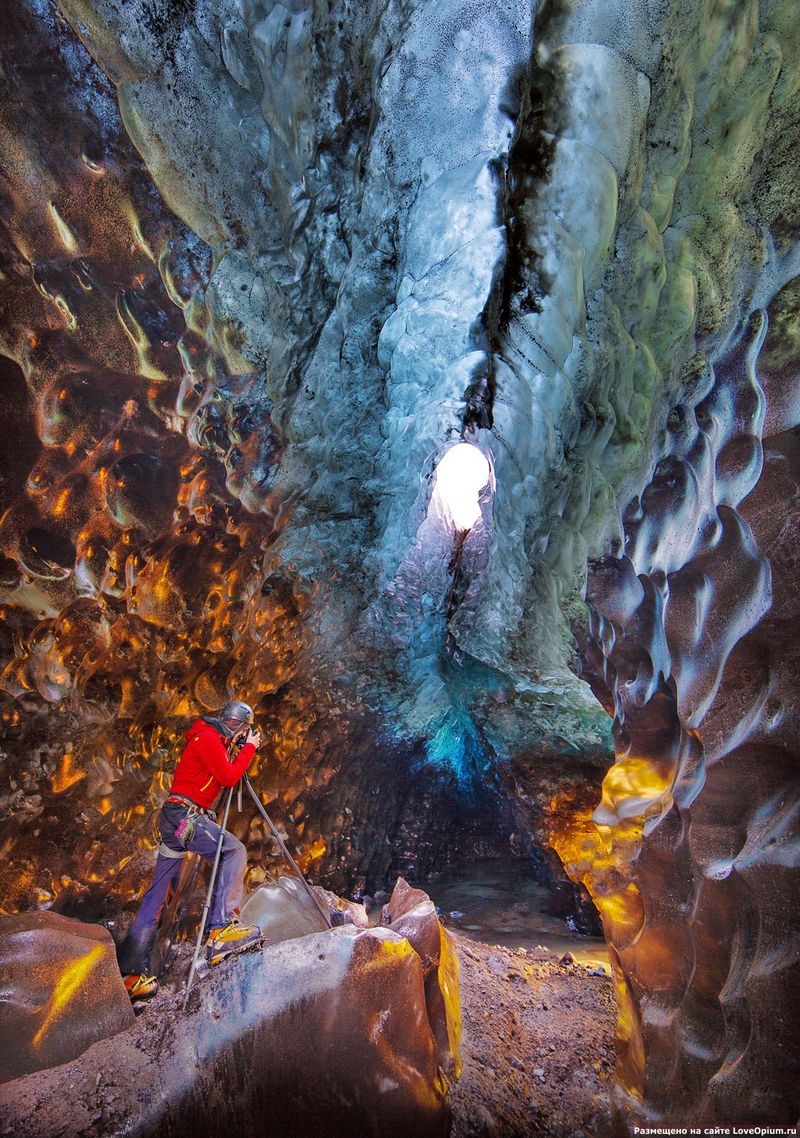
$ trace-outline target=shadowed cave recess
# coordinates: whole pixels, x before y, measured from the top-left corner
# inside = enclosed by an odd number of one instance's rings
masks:
[[[3,11],[0,125],[0,325],[5,434],[0,481],[2,911],[44,908],[97,919],[131,910],[152,862],[152,823],[190,718],[238,696],[252,703],[267,741],[252,778],[311,879],[348,894],[384,889],[399,871],[416,880],[471,858],[525,854],[587,929],[592,897],[612,955],[619,1013],[615,1102],[618,1120],[791,1125],[798,1118],[798,677],[797,502],[800,479],[800,255],[797,232],[800,12],[794,0],[577,0],[559,3],[375,0],[24,0]],[[468,530],[437,489],[437,465],[457,442],[474,444],[489,464]],[[232,826],[248,846],[251,888],[278,864],[259,815],[245,807]]]

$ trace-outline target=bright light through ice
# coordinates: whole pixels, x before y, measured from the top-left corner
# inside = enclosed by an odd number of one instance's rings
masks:
[[[480,517],[479,492],[489,482],[490,468],[488,460],[478,448],[468,443],[458,443],[448,450],[436,467],[436,478],[434,494],[443,510],[451,519],[456,529],[469,530]]]

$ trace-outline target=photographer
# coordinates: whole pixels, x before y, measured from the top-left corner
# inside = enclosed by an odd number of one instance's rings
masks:
[[[235,786],[250,764],[261,741],[261,734],[253,728],[253,711],[247,704],[237,700],[229,702],[217,715],[197,718],[186,733],[186,743],[177,765],[169,795],[159,814],[161,841],[152,881],[143,898],[134,922],[120,950],[119,960],[124,982],[132,1002],[150,998],[158,992],[158,979],[148,974],[150,957],[167,895],[179,876],[182,858],[191,851],[213,862],[219,839],[223,835],[220,863],[209,914],[208,958],[216,960],[261,938],[259,927],[240,925],[236,915],[241,901],[246,860],[246,848],[237,838],[217,825],[211,808],[222,788]]]

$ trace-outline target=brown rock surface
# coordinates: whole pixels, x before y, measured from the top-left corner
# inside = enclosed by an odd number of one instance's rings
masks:
[[[460,1036],[461,1031],[458,963],[452,940],[441,925],[433,901],[424,891],[411,886],[401,877],[397,881],[391,897],[382,914],[382,923],[409,941],[421,959],[425,978],[426,1005],[439,1050],[440,1061],[447,1073],[459,1075],[461,1069]]]
[[[381,923],[408,939],[420,956],[426,975],[438,965],[441,941],[441,928],[433,901],[423,890],[412,887],[401,876],[397,881],[388,904],[383,909]]]

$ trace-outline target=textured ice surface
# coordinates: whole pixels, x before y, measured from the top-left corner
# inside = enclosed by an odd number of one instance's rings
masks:
[[[368,696],[407,733],[435,736],[463,718],[458,678],[430,686],[430,665],[444,654],[448,629],[468,671],[471,657],[509,676],[518,689],[531,693],[542,675],[563,713],[562,731],[601,746],[608,741],[603,719],[567,669],[573,651],[568,628],[554,603],[547,612],[548,636],[533,638],[525,659],[508,652],[509,634],[516,635],[534,582],[520,527],[491,529],[464,551],[464,574],[482,600],[440,619],[449,603],[453,533],[446,520],[427,518],[429,464],[462,429],[464,391],[499,368],[491,350],[498,286],[508,254],[503,181],[523,74],[531,49],[531,8],[522,2],[489,8],[466,1],[440,6],[296,6],[198,5],[190,15],[104,0],[96,4],[63,5],[79,34],[116,79],[123,119],[167,203],[214,249],[214,270],[204,298],[213,323],[203,328],[216,347],[226,346],[231,326],[241,330],[240,350],[259,370],[287,445],[270,491],[296,504],[269,557],[269,566],[298,572],[325,592],[329,608],[310,614],[317,657],[330,653],[343,617],[356,627],[355,653],[388,656],[383,668],[396,669],[389,693],[379,672]],[[617,195],[613,169],[610,183],[576,201],[578,236],[602,258],[611,230],[590,217],[599,199]],[[573,335],[559,314],[580,296],[565,276],[566,293],[541,301],[553,309],[540,330],[545,349],[565,358]],[[619,83],[637,88],[632,113],[621,97],[607,112],[620,122],[614,156],[621,164],[645,95],[627,73]],[[545,453],[532,468],[525,514],[540,513],[540,481],[553,457]],[[503,391],[498,389],[497,433],[484,444],[504,464]],[[500,500],[511,491],[522,454],[512,453]],[[530,451],[540,452],[539,424],[534,421]],[[543,416],[547,430],[562,408],[557,404]],[[393,628],[414,624],[417,634],[394,636]],[[474,728],[455,731],[457,749]],[[595,76],[609,68],[594,59]]]
[[[632,1119],[790,1124],[797,1116],[796,1044],[790,1040],[798,1012],[798,947],[788,915],[796,907],[798,858],[795,683],[797,654],[788,644],[797,617],[795,567],[784,543],[794,541],[798,479],[795,404],[783,394],[790,372],[784,367],[778,384],[775,362],[797,348],[785,325],[786,275],[796,273],[791,247],[797,240],[795,191],[767,160],[785,146],[782,100],[796,85],[795,8],[746,4],[704,22],[702,13],[676,9],[662,26],[664,63],[647,66],[651,87],[640,203],[617,229],[616,250],[602,293],[589,301],[595,350],[609,337],[603,356],[615,372],[608,400],[629,422],[624,449],[611,438],[599,464],[607,470],[634,457],[643,417],[655,415],[648,474],[632,495],[614,553],[593,564],[587,590],[593,612],[584,672],[613,714],[617,761],[605,777],[601,801],[555,839],[564,860],[589,884],[604,920],[619,985],[618,1107]]]
[[[70,1061],[85,1052],[92,1044],[124,1030],[135,1021],[130,1002],[119,973],[113,939],[104,927],[71,920],[54,913],[44,912],[0,917],[0,1081],[12,1080],[34,1071]]]

